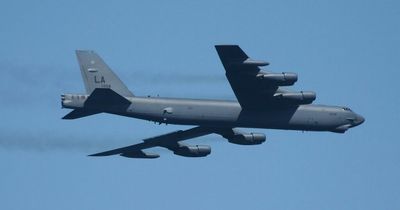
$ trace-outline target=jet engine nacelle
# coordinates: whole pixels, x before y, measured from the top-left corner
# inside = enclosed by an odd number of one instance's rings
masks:
[[[235,134],[228,136],[224,136],[224,138],[225,138],[231,143],[242,145],[256,145],[265,142],[266,138],[265,134],[259,133],[245,133],[243,134]]]
[[[271,84],[278,86],[290,86],[294,84],[298,79],[298,77],[296,73],[283,72],[281,73],[261,73],[257,75],[257,77]]]
[[[295,104],[309,104],[313,102],[316,98],[316,93],[311,91],[302,91],[300,92],[293,92],[281,93],[277,93],[273,96],[278,100],[280,100],[284,102],[287,102]]]
[[[195,145],[193,146],[181,146],[173,150],[174,152],[174,154],[186,157],[203,157],[209,155],[211,152],[211,147],[206,145]]]

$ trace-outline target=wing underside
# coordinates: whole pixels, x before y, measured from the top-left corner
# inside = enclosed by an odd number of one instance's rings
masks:
[[[260,67],[269,65],[268,62],[252,60],[238,45],[218,45],[215,46],[221,61],[225,69],[227,78],[239,102],[244,109],[261,109],[269,107],[275,107],[290,106],[311,103],[315,98],[315,93],[310,91],[304,92],[293,92],[282,89],[281,86],[292,86],[297,80],[297,74],[284,72],[282,73],[275,73],[262,71]]]
[[[91,156],[99,156],[120,155],[125,157],[136,158],[156,158],[160,156],[158,154],[146,153],[142,150],[154,147],[163,147],[168,149],[174,152],[174,154],[189,157],[199,157],[209,155],[212,149],[208,146],[199,145],[191,146],[179,142],[186,140],[206,135],[213,133],[213,129],[202,127],[195,127],[187,130],[180,130],[162,135],[146,139],[141,143],[129,146],[111,150],[90,155]]]
[[[203,157],[209,155],[211,152],[211,147],[207,145],[188,145],[181,142],[182,141],[214,133],[219,135],[228,140],[230,143],[242,145],[257,145],[263,143],[266,139],[264,134],[258,133],[246,133],[235,128],[211,127],[203,127],[199,126],[186,130],[181,130],[146,139],[141,143],[94,154],[88,156],[103,156],[118,155],[131,158],[159,158],[158,154],[145,152],[144,150],[155,147],[162,147],[172,151],[176,155],[187,157]]]

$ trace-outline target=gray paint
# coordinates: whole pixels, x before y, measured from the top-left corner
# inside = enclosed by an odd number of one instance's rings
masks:
[[[77,51],[77,55],[86,88],[88,94],[83,95],[73,94],[62,94],[62,107],[74,109],[71,113],[67,114],[63,119],[74,119],[103,112],[168,124],[193,125],[197,127],[184,131],[178,131],[144,140],[144,142],[139,144],[95,154],[92,156],[119,155],[132,158],[157,158],[158,154],[149,154],[142,151],[144,149],[159,146],[167,148],[176,154],[187,157],[200,157],[208,155],[211,151],[211,147],[198,145],[192,146],[181,143],[181,141],[212,133],[219,134],[230,142],[245,145],[256,145],[265,141],[265,134],[243,133],[235,127],[278,129],[313,131],[327,131],[343,133],[352,127],[359,125],[364,122],[364,118],[346,107],[319,105],[311,104],[315,97],[315,92],[292,92],[281,89],[279,85],[283,86],[292,85],[298,78],[292,72],[290,77],[282,77],[290,74],[280,74],[263,71],[258,66],[267,66],[268,62],[251,60],[237,45],[220,45],[216,48],[226,71],[226,75],[238,100],[234,101],[142,97],[134,96],[94,51]]]

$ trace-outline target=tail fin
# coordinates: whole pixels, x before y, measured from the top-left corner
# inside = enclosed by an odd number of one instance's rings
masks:
[[[134,96],[118,77],[107,65],[94,51],[84,50],[77,50],[76,53],[80,67],[83,79],[87,93],[90,94],[97,88],[104,88],[111,89],[120,95],[130,97]]]

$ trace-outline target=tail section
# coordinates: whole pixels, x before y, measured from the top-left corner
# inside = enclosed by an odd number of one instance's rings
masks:
[[[89,96],[85,95],[76,95],[70,94],[66,95],[62,95],[62,107],[75,109],[62,118],[65,119],[75,119],[92,115],[104,112],[115,113],[120,113],[125,111],[132,103],[126,98],[120,95],[111,89],[105,88],[96,88]]]
[[[62,119],[76,119],[92,115],[97,114],[102,112],[97,111],[89,110],[81,108],[77,108],[79,109],[75,109],[63,117]]]
[[[88,109],[95,110],[113,112],[113,111],[117,112],[121,110],[123,110],[123,111],[127,109],[131,103],[129,100],[112,90],[111,89],[97,88],[92,92],[92,93],[86,100],[84,103],[84,107]]]
[[[77,50],[76,53],[85,86],[87,93],[91,94],[96,88],[111,89],[117,93],[122,96],[128,97],[132,97],[134,96],[118,77],[107,65],[101,58],[98,54],[93,51],[87,50]]]

